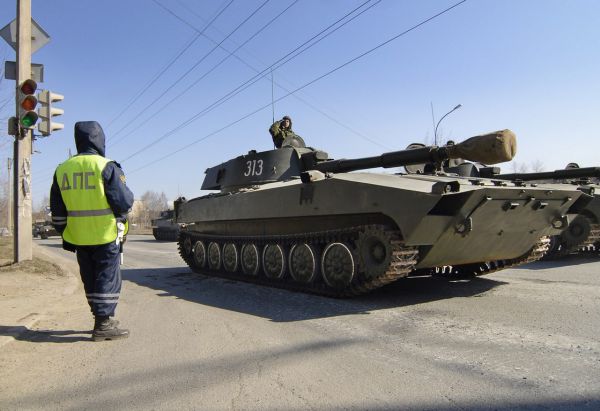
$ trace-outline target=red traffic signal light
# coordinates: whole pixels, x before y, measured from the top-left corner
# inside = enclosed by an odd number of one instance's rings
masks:
[[[30,79],[28,79],[21,83],[20,89],[22,93],[26,95],[30,95],[34,94],[37,89],[37,84],[34,80]]]

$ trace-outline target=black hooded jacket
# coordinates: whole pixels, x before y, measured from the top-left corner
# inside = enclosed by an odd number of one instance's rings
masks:
[[[125,183],[125,176],[118,163],[111,161],[106,164],[102,172],[102,176],[104,184],[104,189],[107,201],[117,219],[123,221],[134,203],[134,196]],[[84,121],[75,123],[75,141],[78,155],[96,155],[105,156],[105,136],[100,124],[94,121]],[[53,219],[53,223],[66,220],[67,210],[61,194],[55,172],[50,194],[50,205]],[[54,226],[61,233],[64,231],[65,225],[58,224]]]

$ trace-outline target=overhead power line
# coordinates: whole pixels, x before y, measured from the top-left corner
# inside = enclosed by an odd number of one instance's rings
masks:
[[[217,44],[217,46],[226,51],[228,55],[222,59],[187,87],[164,104],[157,110],[140,120],[141,124],[151,119],[156,118],[157,115],[183,95],[186,94],[202,80],[215,70],[230,58],[230,57],[235,56],[235,52],[236,52],[253,39],[298,2],[300,0],[294,0],[291,4],[270,20],[240,45],[232,52],[230,52],[221,46],[222,42]],[[121,141],[138,130],[134,129],[122,136]]]
[[[143,152],[187,125],[189,122],[194,121],[223,104],[255,83],[268,74],[271,68],[279,68],[315,45],[380,2],[382,0],[378,0],[373,4],[351,17],[350,16],[372,1],[368,0],[363,3],[315,35],[280,58],[262,71],[254,76],[206,107],[202,110],[193,116],[186,122],[159,137],[153,141],[122,160],[123,162]]]
[[[233,51],[230,51],[206,34],[201,34],[207,39],[229,54],[213,67],[198,80],[195,84],[229,58],[233,57],[257,73],[259,74],[251,78],[203,110],[203,115],[227,101],[264,77],[260,75],[267,71],[275,64],[279,63],[287,57],[290,57],[276,67],[280,67],[310,48],[379,3],[382,0],[378,0],[373,4],[356,14],[328,33],[324,35],[322,34],[343,21],[372,0],[368,0],[352,10],[295,48],[293,50],[277,60],[261,72],[257,69],[235,54],[241,48],[271,24],[300,0],[295,0],[282,11],[274,17]],[[294,97],[337,124],[364,139],[384,148],[389,148],[353,129],[312,104],[301,98],[300,96],[294,95]],[[113,143],[112,146],[122,141],[136,130],[132,131],[122,136],[120,140]],[[162,109],[162,108],[147,117],[147,119],[155,117]],[[275,82],[276,85],[286,92],[290,90]],[[301,49],[303,46],[307,46],[295,55],[293,53]],[[173,99],[166,104],[173,103]],[[143,123],[148,120],[139,120]],[[144,150],[150,147],[147,145]],[[196,32],[201,32],[197,28]],[[152,146],[157,142],[152,142]],[[315,42],[310,44],[311,40]],[[134,153],[133,156],[140,153]],[[196,13],[192,13],[198,17]],[[247,85],[251,80],[251,84]]]
[[[301,90],[315,83],[366,56],[394,41],[401,37],[459,6],[468,0],[462,0],[405,30],[383,42],[336,67],[317,77],[301,86],[289,93],[275,100],[276,103]],[[162,161],[192,146],[213,136],[238,123],[271,106],[271,101],[269,103],[260,107],[238,119],[205,136],[190,143],[166,155],[160,157],[132,171],[127,174],[132,174],[158,162]],[[191,124],[195,120],[189,120],[184,126]]]
[[[177,54],[173,59],[169,62],[148,82],[144,85],[142,89],[135,94],[124,108],[108,123],[107,127],[109,127],[125,113],[148,89],[180,58],[203,34],[216,20],[233,2],[235,0],[231,0],[223,7],[221,7],[217,14],[209,21],[201,31],[197,31],[195,35],[191,39]]]
[[[136,118],[146,111],[152,106],[159,100],[177,84],[179,83],[200,64],[218,48],[218,44],[217,46],[215,46],[199,60],[189,69],[167,88],[157,97],[150,103],[140,110],[136,116]],[[248,21],[271,0],[266,0],[260,5],[245,19],[237,26],[223,39],[221,41],[219,45],[225,41],[238,30]],[[131,121],[118,131],[114,134],[116,135],[133,124]],[[155,3],[164,8],[161,3],[156,0],[153,0]]]

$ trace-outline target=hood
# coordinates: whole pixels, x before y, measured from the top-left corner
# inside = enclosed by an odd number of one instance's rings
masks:
[[[105,153],[105,135],[102,128],[98,122],[94,121],[84,121],[75,123],[75,141],[78,154],[98,154],[104,157]]]

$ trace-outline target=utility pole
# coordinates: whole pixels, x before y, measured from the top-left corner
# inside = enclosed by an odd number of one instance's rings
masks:
[[[32,259],[32,210],[31,177],[32,131],[19,126],[15,137],[14,148],[14,178],[13,182],[14,204],[14,229],[13,233],[14,247],[14,263]],[[17,38],[16,61],[17,65],[16,82],[17,86],[31,77],[31,0],[17,0]],[[16,92],[16,115],[19,119],[19,93]]]
[[[9,233],[12,233],[12,215],[11,211],[12,207],[12,202],[11,181],[10,183],[11,177],[12,158],[7,158],[7,175],[8,177],[7,184],[7,228]]]

